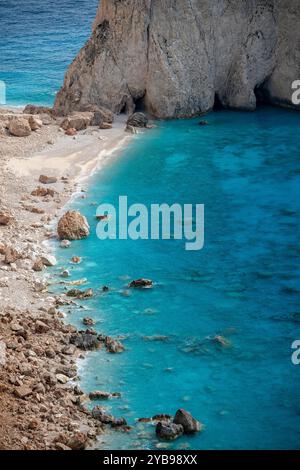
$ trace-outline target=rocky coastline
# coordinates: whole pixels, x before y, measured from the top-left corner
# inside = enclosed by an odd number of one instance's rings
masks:
[[[80,342],[80,338],[93,338],[94,334],[90,329],[82,336],[73,325],[67,325],[60,307],[75,301],[66,295],[55,295],[51,286],[54,281],[50,271],[57,262],[47,242],[56,238],[57,219],[66,204],[75,193],[80,193],[80,178],[87,176],[131,136],[125,133],[125,119],[105,127],[98,115],[97,125],[84,124],[87,116],[70,117],[67,125],[55,119],[48,110],[31,106],[23,110],[1,109],[0,116],[1,127],[0,146],[1,167],[0,178],[0,385],[0,449],[21,450],[82,450],[91,446],[97,435],[101,434],[106,426],[112,424],[95,417],[85,406],[89,399],[79,388],[77,372],[77,359],[84,357],[85,351],[95,347],[92,341]],[[116,344],[113,339],[103,338],[108,352],[113,353]],[[74,135],[65,131],[70,128],[75,129]]]

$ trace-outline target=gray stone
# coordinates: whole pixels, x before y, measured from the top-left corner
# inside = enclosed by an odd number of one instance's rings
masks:
[[[300,77],[299,55],[300,33],[300,10],[297,2],[286,0],[252,0],[244,3],[239,0],[183,0],[176,2],[172,0],[159,1],[131,0],[101,0],[94,24],[92,35],[68,69],[63,86],[56,98],[55,111],[65,114],[91,106],[105,106],[117,114],[124,110],[131,114],[137,105],[158,118],[187,117],[210,111],[216,100],[225,107],[249,110],[254,110],[256,106],[256,92],[259,87],[271,103],[300,108],[292,103],[291,82]]]

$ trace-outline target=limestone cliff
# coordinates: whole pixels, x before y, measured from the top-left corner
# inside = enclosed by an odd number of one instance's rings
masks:
[[[291,82],[300,78],[300,6],[298,0],[101,0],[93,27],[92,36],[73,62],[67,72],[64,84],[56,99],[55,108],[57,112],[67,113],[71,111],[84,109],[88,105],[103,105],[117,113],[143,107],[153,116],[161,118],[192,116],[210,110],[216,101],[225,107],[252,110],[256,107],[256,91],[259,87],[261,95],[273,103],[291,106]]]

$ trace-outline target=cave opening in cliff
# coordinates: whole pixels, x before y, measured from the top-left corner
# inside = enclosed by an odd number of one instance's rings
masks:
[[[146,110],[145,97],[145,93],[143,96],[134,100],[135,107],[135,111],[138,112],[145,112]]]
[[[216,110],[220,110],[224,109],[224,106],[222,104],[218,94],[216,93],[215,92],[214,104],[213,109]]]
[[[269,95],[267,91],[266,84],[267,80],[264,81],[256,86],[254,90],[254,93],[256,98],[256,102],[257,106],[262,106],[268,103],[269,103]]]

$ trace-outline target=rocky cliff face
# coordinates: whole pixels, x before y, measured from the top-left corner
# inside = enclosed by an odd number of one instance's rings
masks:
[[[256,91],[259,87],[261,96],[276,104],[291,106],[291,82],[300,78],[300,6],[297,0],[101,0],[93,28],[92,36],[79,53],[67,72],[64,84],[56,99],[55,108],[57,112],[67,113],[71,111],[84,109],[88,105],[103,105],[117,113],[143,107],[152,115],[159,118],[182,117],[190,116],[210,110],[216,101],[225,107],[252,110],[256,107]]]

